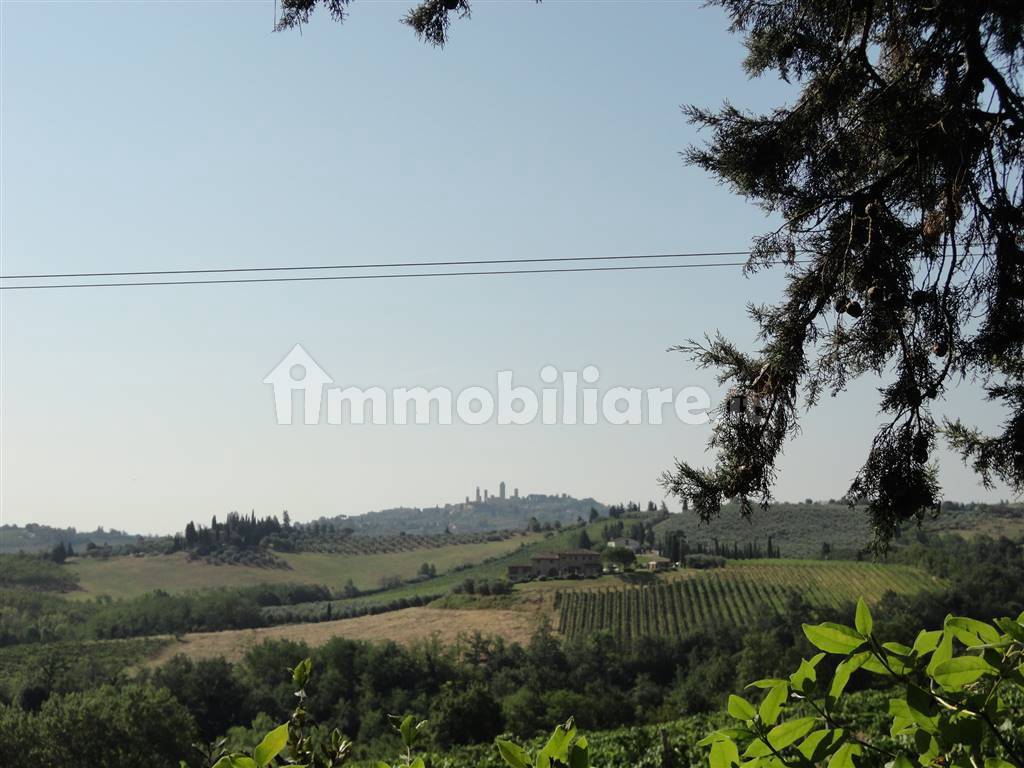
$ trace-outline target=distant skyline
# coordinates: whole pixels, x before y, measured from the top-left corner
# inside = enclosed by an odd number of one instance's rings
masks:
[[[743,48],[721,11],[689,2],[477,3],[471,20],[456,23],[446,50],[428,48],[397,20],[411,2],[356,3],[341,27],[321,12],[299,33],[272,34],[270,2],[0,3],[0,270],[4,274],[573,256],[609,256],[744,249],[774,221],[679,158],[679,152],[702,139],[680,114],[681,103],[766,110],[790,97],[792,87],[773,78],[749,80],[742,69]],[[722,392],[712,376],[667,347],[717,330],[752,350],[756,339],[744,306],[778,298],[782,273],[744,278],[738,270],[697,270],[29,292],[0,294],[0,516],[1,521],[162,533],[232,510],[290,514],[296,520],[461,500],[477,477],[515,478],[521,493],[546,488],[610,502],[664,498],[656,479],[677,457],[700,460],[710,428],[665,420],[662,425],[278,425],[267,374],[299,343],[344,387],[463,387],[495,381],[499,370],[539,387],[543,367],[579,371],[595,365],[607,386],[705,388],[716,403]],[[787,446],[775,492],[779,499],[839,498],[864,458],[876,425],[877,382],[864,380],[806,417],[802,437]],[[1004,486],[985,491],[956,455],[939,455],[947,499],[994,501],[1012,496]],[[938,409],[991,429],[1003,419],[974,386],[952,391]]]

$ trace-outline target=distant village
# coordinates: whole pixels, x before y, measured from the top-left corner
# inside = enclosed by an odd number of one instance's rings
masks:
[[[486,504],[498,501],[516,501],[537,502],[560,498],[565,499],[573,498],[566,493],[553,495],[543,494],[529,494],[520,498],[519,487],[513,488],[511,496],[507,496],[507,487],[505,481],[499,481],[497,497],[486,489],[481,490],[480,485],[475,488],[475,496],[473,500],[467,495],[463,504],[468,507],[474,504]]]

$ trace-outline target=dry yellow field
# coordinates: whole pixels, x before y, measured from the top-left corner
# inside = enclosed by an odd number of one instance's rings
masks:
[[[249,648],[266,640],[283,639],[305,642],[312,646],[320,645],[335,637],[372,641],[389,640],[405,644],[436,637],[440,642],[453,643],[463,636],[478,632],[485,635],[497,635],[510,642],[526,643],[538,627],[541,615],[534,611],[489,609],[459,610],[417,607],[370,616],[323,622],[285,625],[253,629],[186,634],[178,641],[173,641],[152,660],[156,665],[182,652],[195,659],[223,657],[231,661],[238,661]]]

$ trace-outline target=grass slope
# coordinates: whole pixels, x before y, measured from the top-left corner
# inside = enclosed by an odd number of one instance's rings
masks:
[[[784,558],[819,557],[823,543],[829,543],[834,553],[850,555],[863,548],[871,539],[871,531],[864,510],[842,504],[816,503],[775,503],[766,511],[757,509],[749,520],[740,515],[738,505],[725,505],[720,516],[705,524],[691,511],[674,514],[656,526],[658,536],[677,529],[684,532],[691,546],[701,543],[710,548],[716,539],[723,547],[731,547],[734,542],[741,547],[750,542],[758,543],[763,549],[769,535]],[[1003,535],[1011,537],[1024,535],[1024,507],[1012,506],[1004,509],[980,507],[966,510],[945,509],[936,519],[926,521],[921,528],[928,533],[955,533],[969,537],[976,534]],[[905,528],[910,537],[916,529],[912,524]]]
[[[767,611],[781,611],[791,596],[799,596],[813,604],[838,608],[863,596],[868,602],[875,602],[888,591],[909,594],[939,587],[941,582],[917,568],[876,563],[769,560],[731,561],[725,569],[678,572],[656,579],[644,586],[596,587],[578,587],[558,590],[555,601],[559,614],[558,629],[570,637],[608,629],[623,637],[636,637],[650,634],[680,635],[696,626],[719,623],[741,626]]]
[[[82,558],[67,565],[78,575],[81,589],[72,595],[77,598],[89,598],[104,594],[116,598],[132,597],[158,589],[173,593],[194,589],[242,586],[270,583],[311,583],[340,589],[349,578],[361,589],[378,588],[381,578],[395,576],[405,579],[413,577],[422,563],[429,562],[441,573],[466,564],[478,564],[485,559],[502,556],[519,548],[523,543],[538,540],[538,535],[409,551],[362,555],[343,555],[323,553],[288,553],[279,555],[290,565],[288,569],[264,568],[239,565],[215,565],[189,560],[185,554],[113,557],[108,559]]]
[[[492,560],[458,572],[449,572],[436,578],[412,584],[408,584],[372,595],[329,602],[335,615],[343,615],[345,611],[383,605],[412,598],[439,597],[449,592],[454,587],[467,579],[482,580],[506,579],[508,565],[528,562],[532,556],[540,552],[557,551],[576,547],[582,528],[572,528],[566,530],[534,536],[527,539],[514,539],[523,545]],[[328,602],[313,602],[300,605],[264,608],[264,612],[273,622],[287,622],[316,620],[324,616],[327,609]],[[609,523],[606,517],[597,522],[587,525],[586,529],[591,541],[600,542],[603,527]],[[627,528],[635,519],[623,519]]]

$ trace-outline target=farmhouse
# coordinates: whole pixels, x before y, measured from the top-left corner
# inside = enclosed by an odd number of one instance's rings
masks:
[[[658,555],[652,557],[647,561],[646,566],[647,570],[651,572],[656,572],[669,570],[672,564],[671,559]]]
[[[552,553],[540,553],[532,557],[531,562],[527,564],[509,565],[508,576],[510,580],[517,581],[541,576],[562,578],[574,576],[599,576],[602,571],[600,555],[592,550],[578,549]]]

